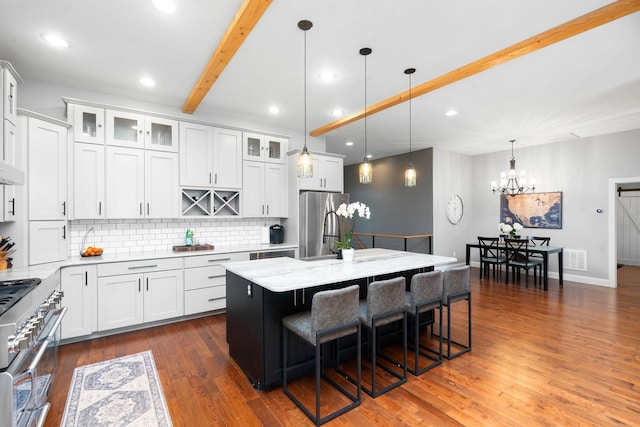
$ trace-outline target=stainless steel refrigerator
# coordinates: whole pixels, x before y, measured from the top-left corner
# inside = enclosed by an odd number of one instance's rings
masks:
[[[336,252],[335,241],[341,239],[345,230],[340,230],[340,222],[336,211],[341,203],[349,204],[349,194],[321,192],[302,192],[299,197],[299,218],[300,222],[299,239],[299,254],[300,258],[328,255]]]

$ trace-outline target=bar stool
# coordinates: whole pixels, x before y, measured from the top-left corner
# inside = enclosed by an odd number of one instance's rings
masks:
[[[359,285],[353,285],[342,289],[323,291],[313,294],[311,310],[287,316],[282,319],[283,327],[283,391],[316,425],[320,425],[360,405],[361,401],[361,349],[357,344],[356,379],[356,394],[349,392],[331,378],[325,375],[322,354],[322,344],[336,341],[336,370],[339,366],[339,338],[351,335],[357,334],[357,343],[361,338],[361,329],[358,317],[359,297]],[[287,376],[290,370],[294,369],[298,366],[289,366],[288,356],[289,346],[289,331],[293,333],[315,347],[315,416],[288,388]],[[320,401],[321,377],[349,399],[350,403],[322,417],[320,413]]]
[[[408,367],[408,371],[414,375],[417,376],[441,364],[442,360],[442,275],[441,271],[430,271],[432,272],[413,274],[410,285],[410,291],[405,293],[405,304],[407,308],[407,313],[411,319],[414,353],[415,357],[414,368]],[[434,319],[430,316],[427,317],[426,313],[438,308],[439,316],[438,351],[434,350],[425,345],[420,343],[420,329],[431,325],[433,336]],[[419,367],[420,354],[432,362],[422,368]]]
[[[360,301],[359,314],[360,321],[368,330],[368,347],[370,352],[372,375],[371,389],[362,384],[362,389],[369,395],[374,398],[406,382],[407,378],[407,320],[405,302],[405,294],[406,282],[404,276],[391,279],[371,282],[368,286],[366,301]],[[376,373],[378,350],[378,328],[402,319],[402,334],[403,360],[402,364],[380,354],[381,357],[389,361],[402,370],[402,375],[383,364],[378,366],[398,380],[380,389],[376,388]]]
[[[471,294],[469,286],[469,277],[470,267],[468,265],[460,267],[455,267],[445,270],[443,278],[443,284],[442,303],[447,309],[447,334],[446,338],[447,344],[447,359],[450,360],[467,352],[471,351]],[[456,302],[466,300],[468,305],[467,343],[463,344],[453,340],[451,334],[451,321],[453,304]],[[452,356],[451,348],[452,344],[463,348]]]

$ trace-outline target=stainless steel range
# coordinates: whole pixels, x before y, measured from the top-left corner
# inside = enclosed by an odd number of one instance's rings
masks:
[[[60,308],[62,293],[59,289],[59,273],[42,280],[35,278],[4,281],[0,281],[0,426],[22,427],[43,425],[49,408],[48,395],[57,368],[57,353],[60,336],[60,323],[66,312],[66,308]]]

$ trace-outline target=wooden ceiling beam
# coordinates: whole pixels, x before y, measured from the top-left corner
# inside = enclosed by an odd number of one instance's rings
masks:
[[[536,51],[548,46],[636,12],[640,11],[640,0],[618,0],[608,5],[567,22],[501,50],[416,86],[411,89],[411,99],[420,96],[487,70],[493,67]],[[324,134],[364,118],[365,111],[364,109],[311,131],[309,135],[316,137]],[[409,89],[391,97],[366,107],[366,115],[369,116],[409,100]]]
[[[189,114],[193,113],[198,107],[208,92],[255,26],[272,2],[272,0],[245,0],[227,29],[223,37],[191,92],[182,107],[182,111]]]

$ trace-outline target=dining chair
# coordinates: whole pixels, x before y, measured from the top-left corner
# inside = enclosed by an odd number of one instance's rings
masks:
[[[499,241],[499,237],[484,237],[478,236],[478,242],[480,246],[479,250],[480,252],[480,274],[479,278],[482,278],[483,270],[486,277],[488,274],[489,266],[493,265],[493,272],[494,280],[496,277],[496,268],[498,271],[498,277],[500,277],[502,269],[502,265],[506,263],[507,259],[504,253],[504,248],[500,248],[498,245]]]
[[[507,262],[506,284],[509,280],[509,268],[512,268],[512,276],[516,276],[516,268],[518,280],[520,279],[520,271],[525,269],[525,282],[527,288],[528,286],[528,271],[533,268],[534,276],[534,285],[536,282],[537,274],[537,270],[542,264],[542,259],[532,257],[529,249],[530,239],[505,239]]]
[[[534,236],[530,236],[529,238],[533,245],[538,246],[550,246],[550,237]],[[532,258],[537,258],[543,261],[544,255],[537,253],[531,253],[530,256]],[[541,263],[539,267],[539,271],[540,269],[539,276],[539,282],[542,283],[543,272],[542,269],[543,267]]]
[[[336,357],[335,369],[341,377],[339,339],[351,335],[357,335],[357,343],[360,343],[361,328],[358,316],[359,302],[359,285],[353,285],[345,288],[317,292],[312,299],[311,310],[287,316],[282,319],[283,331],[283,391],[316,425],[320,425],[360,405],[361,401],[361,352],[360,345],[356,345],[357,350],[356,371],[356,379],[346,378],[356,386],[355,393],[351,393],[333,379],[325,374],[323,354],[322,349],[323,345],[334,341],[336,346],[330,346],[330,350],[335,350]],[[315,348],[315,412],[313,413],[292,393],[288,386],[288,379],[289,373],[295,371],[298,365],[289,366],[289,333],[293,333]],[[321,417],[321,378],[346,396],[349,403]],[[323,409],[328,403],[324,402]]]

